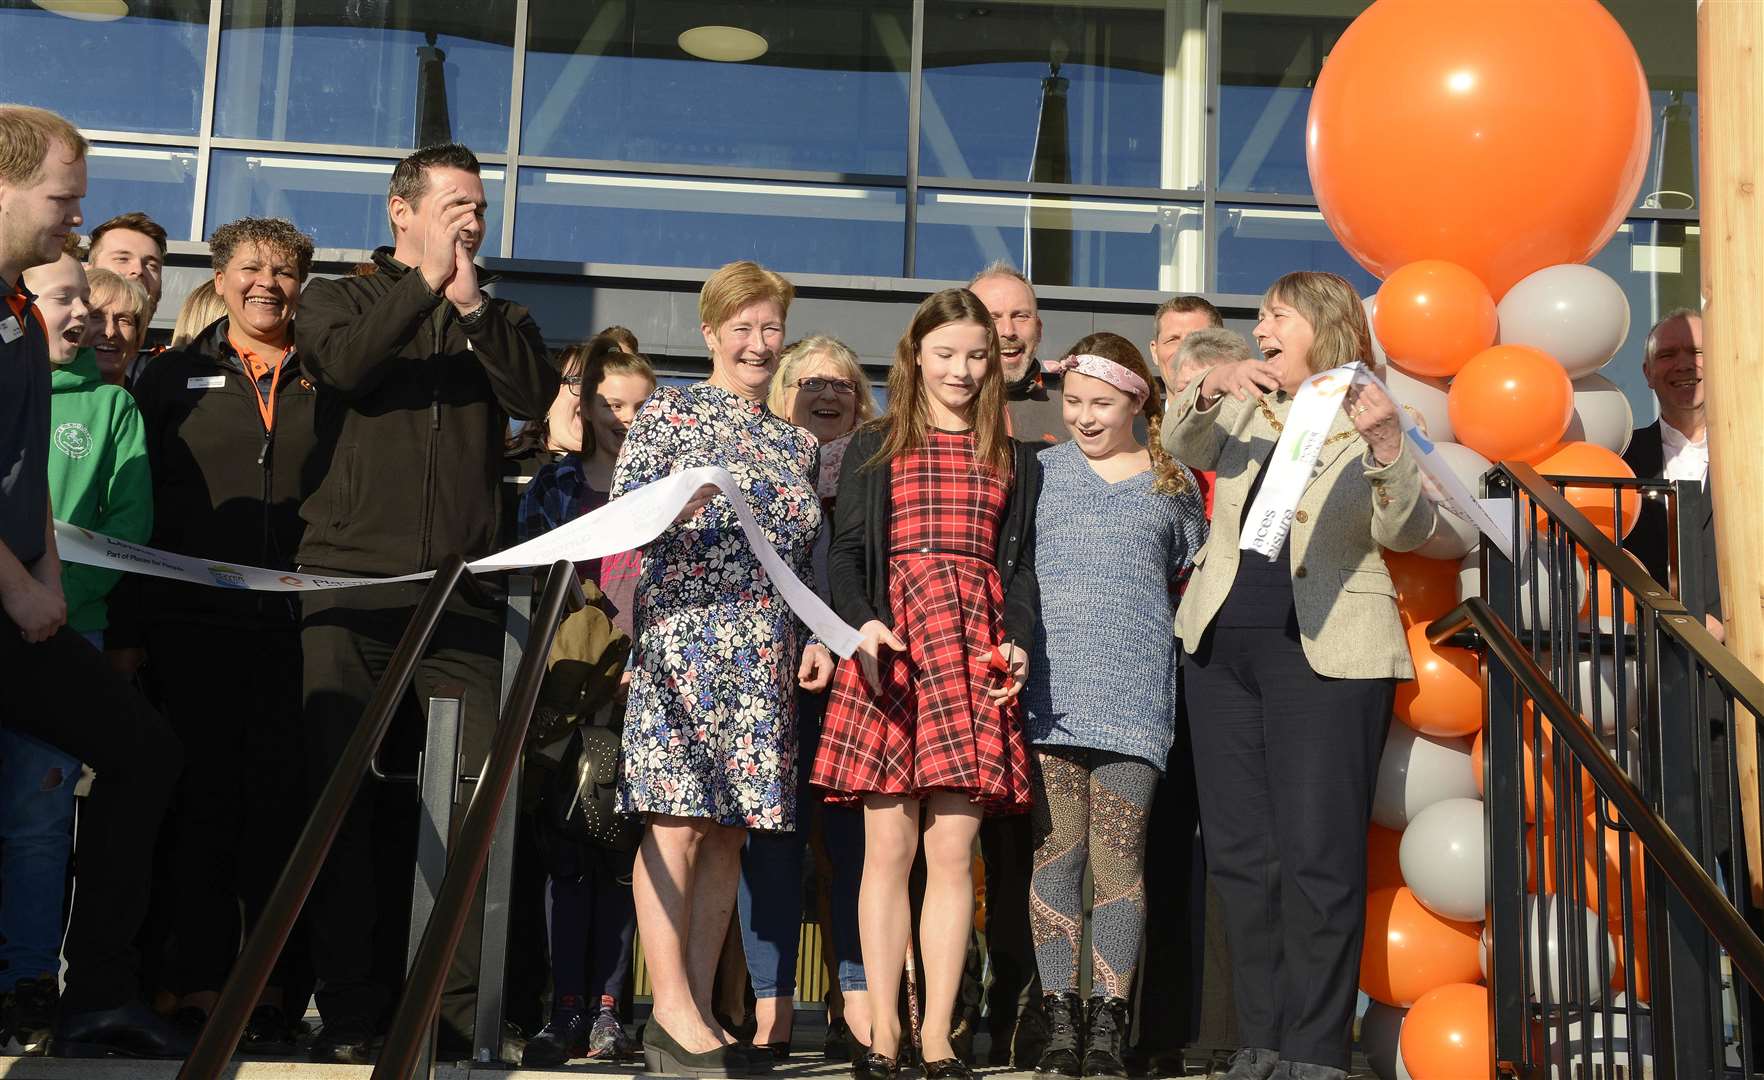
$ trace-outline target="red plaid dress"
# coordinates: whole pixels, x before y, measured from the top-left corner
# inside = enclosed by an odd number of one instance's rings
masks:
[[[829,801],[853,801],[864,792],[919,797],[937,789],[965,792],[994,812],[1026,811],[1032,799],[1027,752],[1016,699],[1000,705],[985,695],[1004,680],[988,663],[992,649],[1004,639],[1001,618],[1003,590],[995,565],[997,537],[1008,493],[1004,482],[977,467],[971,435],[932,431],[924,449],[897,457],[891,464],[889,595],[893,630],[908,646],[906,653],[883,652],[880,694],[871,693],[855,657],[839,663],[810,782],[828,791]]]

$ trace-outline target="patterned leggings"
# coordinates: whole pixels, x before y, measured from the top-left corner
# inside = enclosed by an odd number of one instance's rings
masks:
[[[1044,992],[1077,990],[1082,920],[1082,878],[1087,863],[1092,873],[1094,896],[1091,949],[1092,995],[1127,998],[1143,934],[1145,915],[1143,871],[1147,816],[1158,779],[1158,770],[1141,758],[1078,748],[1038,749],[1033,820],[1036,848],[1030,899],[1030,913],[1037,964]]]

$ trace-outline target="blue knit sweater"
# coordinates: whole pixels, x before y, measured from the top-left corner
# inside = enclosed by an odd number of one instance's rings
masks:
[[[1036,518],[1036,556],[1041,592],[1041,614],[1024,695],[1027,737],[1035,745],[1094,749],[1134,756],[1163,769],[1173,739],[1177,659],[1173,630],[1177,587],[1207,537],[1208,522],[1196,487],[1174,496],[1156,493],[1152,470],[1112,484],[1099,477],[1076,444],[1066,443],[1040,453],[1045,478]]]

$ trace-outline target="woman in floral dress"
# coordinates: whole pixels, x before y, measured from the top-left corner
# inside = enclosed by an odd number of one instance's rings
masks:
[[[730,501],[710,486],[700,489],[669,530],[645,548],[636,599],[637,646],[624,729],[620,808],[648,819],[633,878],[638,924],[654,989],[654,1009],[643,1039],[648,1070],[689,1076],[744,1075],[770,1064],[753,1047],[740,1045],[712,1017],[710,998],[716,962],[729,924],[746,830],[795,828],[795,689],[824,689],[834,666],[829,652],[808,639],[742,535]],[[614,498],[682,469],[716,464],[730,471],[782,559],[806,577],[822,514],[816,487],[817,444],[813,436],[768,411],[765,402],[793,289],[784,278],[747,261],[717,270],[701,291],[700,315],[713,370],[707,383],[659,389],[648,399],[629,431],[613,480]]]

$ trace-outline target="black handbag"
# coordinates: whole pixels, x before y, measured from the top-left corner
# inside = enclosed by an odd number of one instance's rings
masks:
[[[642,837],[643,823],[641,817],[617,812],[617,789],[620,772],[621,737],[616,728],[582,725],[575,728],[564,751],[561,767],[553,774],[545,802],[551,825],[560,833],[612,851],[623,852],[633,851]]]

